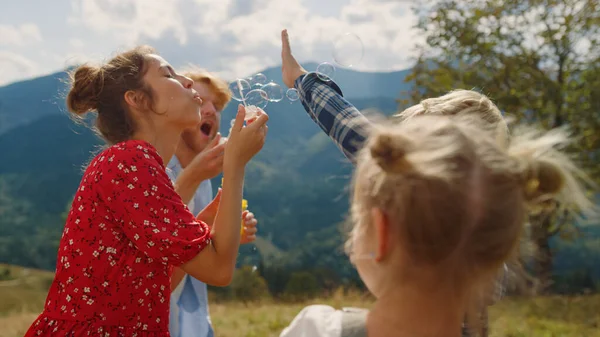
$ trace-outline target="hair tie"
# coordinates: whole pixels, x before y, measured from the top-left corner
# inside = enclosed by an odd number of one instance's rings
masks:
[[[536,178],[532,178],[527,181],[525,190],[527,194],[527,195],[531,195],[535,193],[538,189],[540,183],[538,179]]]

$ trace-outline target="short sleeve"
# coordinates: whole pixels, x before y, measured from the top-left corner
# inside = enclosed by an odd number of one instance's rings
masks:
[[[162,160],[150,145],[124,143],[127,145],[113,146],[107,153],[105,162],[98,167],[102,177],[102,197],[112,210],[115,221],[121,224],[124,234],[136,247],[150,257],[160,260],[164,263],[179,266],[189,261],[210,243],[210,228],[204,223],[198,222],[175,191],[173,185],[162,164]]]
[[[342,316],[343,312],[332,307],[324,305],[310,305],[312,306],[305,307],[294,319],[289,326],[284,329],[280,335],[280,337],[341,337],[342,331]]]

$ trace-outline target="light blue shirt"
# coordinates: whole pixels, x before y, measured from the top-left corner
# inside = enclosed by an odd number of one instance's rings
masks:
[[[170,316],[169,329],[172,337],[214,337],[214,332],[211,323],[208,308],[208,296],[206,284],[186,274],[177,287],[172,291],[170,302]],[[206,179],[200,184],[188,206],[192,213],[196,215],[213,200],[211,181]],[[167,173],[173,182],[183,169],[175,155],[167,166]]]

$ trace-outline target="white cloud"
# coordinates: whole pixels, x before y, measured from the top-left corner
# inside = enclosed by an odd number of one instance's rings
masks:
[[[280,32],[284,27],[289,30],[294,53],[301,62],[333,62],[333,44],[345,33],[353,33],[359,36],[364,46],[364,58],[353,68],[366,71],[386,71],[402,69],[410,65],[408,61],[413,47],[420,37],[415,37],[412,28],[416,19],[410,9],[410,3],[405,1],[337,0],[303,0],[299,1],[261,0],[59,0],[55,6],[46,7],[47,15],[42,16],[53,22],[41,21],[42,17],[31,17],[25,8],[20,8],[24,21],[9,21],[13,26],[0,26],[2,42],[13,41],[7,51],[27,56],[41,74],[62,69],[67,65],[88,61],[105,60],[116,53],[137,44],[145,43],[155,46],[176,68],[192,62],[228,77],[246,76],[259,70],[280,64]],[[36,22],[43,29],[45,40],[30,26],[24,22]],[[37,42],[29,46],[21,47],[14,44],[24,40]],[[29,39],[16,38],[27,34],[31,35]],[[31,0],[41,5],[44,0]],[[56,5],[62,8],[54,12]]]
[[[223,78],[230,80],[234,79],[243,75],[247,75],[251,74],[247,71],[250,69],[257,71],[264,68],[264,62],[261,58],[254,56],[242,56],[240,57],[236,57],[235,60],[232,58],[223,60],[228,63],[233,62],[231,66],[223,67],[221,71],[216,72],[217,75]]]
[[[9,25],[0,25],[0,36],[2,37],[0,40],[0,45],[11,46],[23,46],[33,44],[42,41],[42,36],[38,26],[32,23],[25,23],[17,26]]]
[[[158,38],[167,31],[173,31],[178,41],[183,45],[187,40],[187,35],[179,9],[178,4],[182,1],[176,0],[148,1],[132,0],[72,0],[73,11],[68,20],[70,24],[87,28],[96,33],[108,35],[120,44],[131,45],[135,43],[142,37]]]
[[[70,39],[69,40],[69,46],[74,49],[81,49],[85,46],[85,42],[80,39],[76,38],[72,38]]]
[[[358,1],[317,2],[310,0],[304,2],[294,1],[264,0],[245,1],[241,8],[231,8],[243,0],[232,0],[215,2],[211,0],[194,0],[198,6],[192,9],[196,22],[193,27],[192,39],[196,36],[208,42],[206,48],[214,48],[212,44],[217,44],[220,49],[227,52],[221,58],[219,65],[223,65],[226,69],[219,68],[223,73],[244,76],[265,67],[279,64],[280,30],[288,27],[294,52],[300,61],[333,62],[333,45],[344,33],[351,32],[359,36],[364,47],[364,56],[361,62],[354,67],[359,70],[380,71],[396,70],[408,66],[413,47],[418,37],[414,36],[412,28],[416,22],[410,8],[410,2],[399,2],[383,1],[374,3],[362,0]],[[330,14],[336,12],[336,17]]]
[[[5,51],[0,51],[0,85],[6,84],[18,79],[28,78],[37,74],[39,69],[37,64],[31,60],[19,54]]]

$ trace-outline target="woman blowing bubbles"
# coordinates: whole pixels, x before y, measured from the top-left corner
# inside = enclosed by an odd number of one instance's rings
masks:
[[[316,305],[305,308],[282,333],[281,337],[457,337],[461,335],[461,324],[466,312],[471,328],[477,330],[480,320],[476,317],[500,267],[515,251],[529,211],[552,206],[557,198],[580,210],[595,211],[576,178],[580,173],[569,159],[553,148],[568,140],[559,130],[541,135],[534,132],[517,130],[511,138],[510,145],[502,146],[497,140],[497,128],[484,121],[476,114],[438,116],[426,114],[383,126],[374,125],[364,147],[358,153],[352,191],[351,216],[353,228],[348,244],[350,260],[355,264],[362,280],[377,300],[371,310],[353,310],[339,311],[327,306]]]
[[[193,81],[174,72],[171,66],[150,48],[140,47],[118,55],[101,67],[81,66],[74,72],[72,86],[66,102],[70,111],[80,116],[89,111],[97,112],[96,128],[110,146],[91,161],[76,192],[59,247],[56,272],[43,312],[31,326],[26,336],[168,336],[168,313],[170,293],[170,279],[173,266],[179,266],[188,274],[208,284],[224,286],[230,282],[239,246],[242,188],[245,165],[263,146],[267,130],[267,114],[261,114],[251,125],[243,126],[245,110],[239,108],[224,156],[224,185],[217,214],[199,214],[198,218],[214,223],[212,230],[189,211],[173,188],[164,166],[172,157],[183,130],[200,124],[201,98],[192,88]]]

